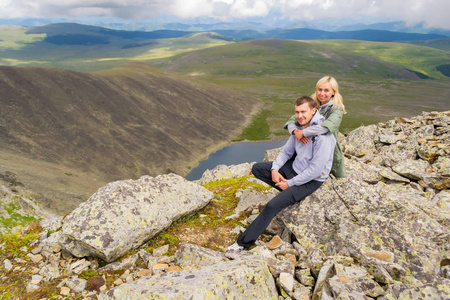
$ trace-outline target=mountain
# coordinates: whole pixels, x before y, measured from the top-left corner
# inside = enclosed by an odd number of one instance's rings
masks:
[[[0,158],[3,167],[7,162],[16,161],[8,171],[13,171],[21,178],[27,173],[33,173],[37,179],[43,173],[42,164],[33,169],[28,161],[33,160],[65,166],[67,171],[61,174],[62,180],[69,180],[83,173],[95,174],[102,180],[113,180],[173,172],[184,175],[211,151],[217,150],[240,133],[259,104],[257,100],[214,85],[195,81],[140,63],[132,63],[100,73],[90,74],[57,69],[29,67],[0,67],[0,145]],[[41,187],[36,189],[44,195],[59,188],[58,182],[48,182],[46,186],[40,181]],[[68,203],[74,199],[65,199]]]
[[[334,19],[308,21],[302,20],[288,20],[277,14],[272,12],[265,17],[256,17],[244,19],[236,19],[225,22],[209,17],[188,19],[182,19],[174,17],[159,17],[135,21],[128,21],[124,22],[122,19],[109,17],[93,18],[54,18],[50,19],[36,18],[10,19],[0,19],[0,25],[37,26],[59,23],[76,23],[101,27],[118,30],[135,31],[171,30],[190,31],[233,30],[241,31],[246,30],[265,31],[277,29],[284,29],[307,28],[334,32],[340,31],[380,30],[410,33],[437,34],[450,37],[450,31],[440,28],[429,28],[424,23],[420,23],[411,25],[403,21],[383,22],[373,22],[366,20],[367,23],[360,23],[347,19],[344,20]]]
[[[76,44],[80,34],[93,36],[89,42],[95,44],[95,38],[103,37],[98,43],[108,42],[108,37],[119,37],[125,39],[154,39],[173,38],[186,36],[196,32],[214,31],[225,36],[236,38],[254,39],[269,38],[277,38],[301,40],[330,39],[351,39],[371,41],[402,41],[425,40],[443,38],[447,37],[443,35],[435,34],[410,33],[384,30],[375,30],[371,29],[348,31],[329,31],[306,28],[284,29],[254,30],[249,29],[247,30],[220,29],[224,24],[217,24],[217,26],[208,26],[204,30],[205,26],[201,26],[195,30],[186,31],[182,29],[181,25],[174,26],[175,30],[137,31],[114,30],[101,27],[76,24],[72,23],[58,23],[30,28],[27,32],[29,34],[45,34],[48,36],[43,40],[51,43],[62,44]],[[85,44],[84,40],[81,44]]]
[[[333,32],[321,30],[305,28],[299,28],[297,29],[276,29],[264,31],[248,30],[216,30],[214,31],[220,34],[236,38],[258,39],[267,38],[275,38],[299,40],[310,40],[333,39],[346,39],[370,41],[405,41],[426,40],[442,38],[446,38],[446,36],[435,34],[428,34],[412,33],[398,32],[383,30],[371,30],[371,29],[351,31],[341,31]]]

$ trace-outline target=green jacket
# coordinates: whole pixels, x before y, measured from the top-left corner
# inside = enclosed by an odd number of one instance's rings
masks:
[[[343,110],[339,107],[328,106],[321,110],[319,107],[319,113],[327,119],[319,125],[327,128],[335,137],[336,141],[336,145],[334,150],[333,163],[332,167],[331,172],[336,178],[342,178],[346,177],[346,173],[345,166],[344,157],[340,143],[338,137],[340,126],[342,119],[343,114]],[[297,121],[294,114],[286,123],[283,128],[286,129],[288,124],[293,124]]]

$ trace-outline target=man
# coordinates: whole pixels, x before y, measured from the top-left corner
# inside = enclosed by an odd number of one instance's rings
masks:
[[[312,136],[308,144],[303,144],[297,141],[294,135],[292,134],[274,162],[264,162],[256,163],[251,170],[254,176],[260,179],[273,187],[278,189],[280,193],[267,203],[265,207],[259,215],[245,231],[240,235],[235,243],[226,249],[230,251],[239,251],[251,247],[265,230],[275,216],[279,212],[284,208],[302,200],[319,188],[329,175],[332,166],[333,158],[333,153],[336,142],[335,137],[332,134]],[[303,96],[295,101],[295,115],[300,129],[304,129],[310,126],[320,124],[325,118],[317,112],[317,104],[312,98]],[[289,159],[296,153],[295,159]]]

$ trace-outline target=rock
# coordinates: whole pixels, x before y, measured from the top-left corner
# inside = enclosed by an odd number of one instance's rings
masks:
[[[225,166],[227,165],[217,165],[214,169],[210,170],[206,170],[203,174],[201,178],[198,182],[199,185],[202,185],[212,181],[217,181],[223,179],[237,178],[251,175],[251,170],[253,163],[242,163],[244,164]]]
[[[134,269],[137,261],[139,258],[139,254],[135,254],[131,256],[124,259],[123,260],[114,262],[104,266],[105,267],[99,268],[100,272],[116,270],[125,270]]]
[[[204,207],[213,198],[213,194],[204,188],[175,174],[170,174],[154,177],[144,176],[137,180],[130,180],[113,182],[101,188],[85,202],[81,204],[64,219],[62,233],[65,237],[63,247],[77,257],[90,256],[96,256],[108,262],[115,260],[131,249],[136,248],[155,235],[169,226],[174,220],[197,211]]]
[[[166,245],[162,246],[154,250],[153,251],[152,255],[156,257],[160,257],[162,256],[169,251],[169,245]]]
[[[176,264],[182,268],[186,270],[203,267],[215,264],[219,262],[229,261],[228,260],[223,253],[219,252],[193,244],[182,244],[176,253]]]
[[[290,273],[281,273],[278,279],[279,286],[287,292],[289,293],[293,292],[294,288],[294,278],[292,274]]]
[[[282,149],[284,147],[278,147],[280,148],[266,150],[265,153],[263,161],[274,161],[277,157],[279,153]]]
[[[310,269],[299,269],[295,271],[295,277],[301,284],[305,286],[314,287],[315,285],[315,278],[312,276],[311,271]]]
[[[411,181],[406,178],[401,176],[400,176],[393,172],[389,170],[384,170],[380,172],[380,175],[387,179],[391,181],[397,182],[401,182],[408,183]]]
[[[26,286],[26,292],[29,293],[30,293],[40,288],[40,286],[30,283],[29,282]]]
[[[169,268],[167,268],[166,272],[182,271],[183,269],[181,267],[172,265],[173,266],[169,266]]]
[[[70,295],[70,288],[66,287],[61,287],[60,293],[60,295],[65,296],[66,296]]]
[[[432,202],[439,207],[444,208],[449,208],[450,210],[450,191],[446,190],[443,190],[436,194],[433,199]]]
[[[38,284],[43,280],[43,276],[39,275],[33,275],[31,279],[31,283],[36,285],[40,285]]]
[[[80,292],[80,293],[86,289],[87,281],[86,279],[82,279],[75,276],[73,276],[63,280],[58,286],[59,287],[66,286],[72,290],[76,292]]]
[[[239,197],[240,199],[237,206],[236,205],[235,211],[237,214],[241,212],[246,210],[248,208],[254,206],[263,205],[263,206],[275,196],[279,193],[276,189],[271,189],[267,191],[264,191],[263,193],[248,189],[249,190],[246,190],[242,191]]]
[[[344,154],[350,156],[360,157],[372,155],[376,151],[375,142],[379,140],[379,131],[376,125],[371,125],[367,126],[362,126],[350,132],[345,139],[341,144]]]
[[[152,276],[153,275],[153,271],[150,269],[144,269],[142,270],[141,270],[136,274],[138,278],[149,276]]]
[[[3,261],[5,269],[8,271],[10,271],[11,270],[13,266],[10,260],[8,259],[6,259]]]
[[[279,236],[274,236],[271,240],[266,246],[271,250],[273,250],[279,247],[283,244],[283,242]]]
[[[277,259],[270,258],[266,258],[267,264],[269,268],[270,271],[274,277],[278,277],[281,273],[288,273],[294,275],[295,269],[295,265],[289,261],[285,261]]]
[[[100,288],[106,283],[105,279],[101,276],[94,276],[92,277],[91,277],[87,280],[85,289],[88,291],[93,291],[100,292]]]
[[[404,160],[399,163],[393,167],[393,171],[402,176],[417,181],[422,179],[423,178],[423,174],[426,173],[430,166],[429,165],[426,161],[420,160],[414,160],[408,159],[410,160]]]
[[[305,248],[324,248],[328,256],[343,252],[362,252],[366,249],[378,249],[392,253],[396,256],[404,258],[398,262],[403,269],[409,269],[417,278],[425,279],[424,273],[436,274],[438,269],[439,254],[444,250],[443,246],[435,242],[437,237],[449,234],[449,229],[443,226],[445,219],[449,212],[438,211],[417,191],[408,186],[379,183],[375,185],[369,185],[363,182],[345,178],[326,183],[312,195],[299,203],[281,212],[283,221],[296,237],[298,242]],[[313,263],[311,269],[312,271],[316,269]],[[396,278],[388,271],[392,277]]]
[[[132,298],[150,298],[173,299],[177,298],[194,299],[254,299],[256,295],[260,299],[278,299],[278,295],[273,277],[269,273],[267,266],[264,260],[254,256],[228,261],[219,262],[200,269],[196,269],[172,272],[139,279],[132,282],[123,284],[108,291],[100,293],[98,300]]]
[[[79,274],[88,269],[91,264],[90,262],[84,259],[76,261],[77,262],[72,263],[70,267],[73,273],[78,274]]]

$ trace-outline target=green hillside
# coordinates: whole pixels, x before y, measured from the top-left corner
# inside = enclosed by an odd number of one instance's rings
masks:
[[[10,67],[0,66],[0,168],[17,174],[26,185],[53,201],[52,207],[65,212],[80,202],[85,200],[103,183],[126,178],[138,178],[143,175],[154,176],[171,172],[184,175],[202,159],[206,159],[209,153],[217,151],[242,131],[260,105],[258,100],[220,87],[188,78],[141,63],[130,63],[107,71],[90,74],[59,69],[30,67]]]
[[[371,124],[401,116],[412,116],[427,110],[447,110],[450,106],[449,78],[436,70],[437,66],[448,64],[450,60],[448,52],[427,47],[405,44],[338,40],[295,41],[287,40],[254,40],[190,52],[165,59],[153,62],[157,66],[228,87],[258,97],[264,101],[267,110],[261,113],[254,128],[263,128],[269,123],[269,131],[261,136],[281,135],[286,134],[281,128],[287,118],[293,112],[292,103],[298,96],[313,94],[316,80],[325,75],[332,75],[338,79],[348,112],[343,121],[342,130],[346,132],[362,124]],[[434,78],[425,80],[425,76]]]
[[[165,38],[151,38],[151,36],[122,36],[116,33],[112,34],[107,31],[91,30],[91,26],[72,25],[71,27],[61,25],[57,28],[45,26],[47,30],[15,26],[0,26],[0,65],[13,66],[32,66],[53,67],[78,71],[89,72],[108,69],[130,61],[142,61],[163,58],[190,51],[232,43],[234,40],[212,33],[185,33],[183,37]]]
[[[292,109],[292,101],[301,94],[310,95],[318,78],[328,74],[335,76],[341,84],[342,93],[349,112],[344,118],[342,130],[346,132],[362,124],[370,124],[396,117],[420,114],[423,110],[443,110],[449,108],[450,53],[446,48],[449,39],[414,42],[422,45],[405,43],[356,41],[352,40],[321,40],[299,41],[280,39],[265,39],[240,42],[214,33],[169,33],[184,35],[180,37],[164,38],[154,38],[156,33],[144,33],[107,30],[103,28],[73,24],[56,24],[58,25],[32,28],[0,26],[0,64],[9,66],[26,65],[53,67],[86,72],[106,70],[131,61],[143,62],[250,94],[262,100],[266,107],[254,120],[252,127],[247,129],[241,138],[260,140],[286,134],[281,128]],[[261,128],[268,128],[263,132],[257,132]],[[69,40],[70,33],[75,40]]]

